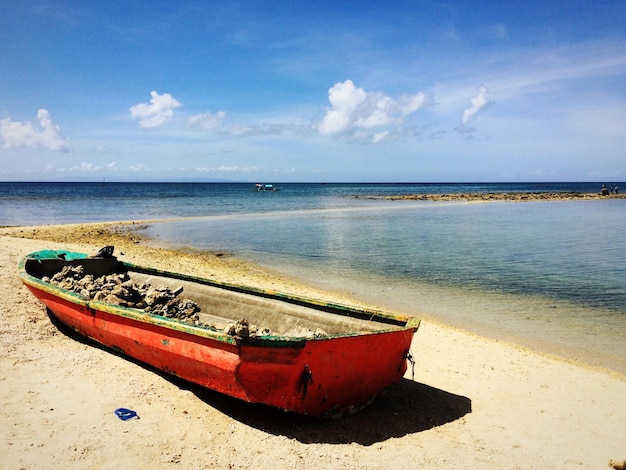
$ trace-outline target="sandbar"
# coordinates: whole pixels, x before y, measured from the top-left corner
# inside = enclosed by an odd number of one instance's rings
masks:
[[[384,196],[371,196],[372,199],[397,200],[439,201],[493,202],[501,201],[516,202],[547,201],[597,200],[626,199],[626,194],[617,194],[613,193],[606,195],[600,193],[574,192],[512,192],[508,193],[488,192],[486,193],[478,192],[476,193],[425,194],[394,195]]]

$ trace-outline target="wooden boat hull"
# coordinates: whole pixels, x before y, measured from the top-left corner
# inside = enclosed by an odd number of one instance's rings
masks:
[[[243,338],[227,334],[222,331],[196,326],[146,313],[138,310],[86,299],[77,294],[60,289],[27,272],[27,261],[21,261],[18,272],[27,287],[60,321],[81,334],[126,355],[186,380],[248,402],[261,403],[287,411],[314,416],[335,417],[356,411],[369,403],[385,389],[401,380],[407,368],[407,354],[420,321],[409,317],[395,317],[390,319],[405,324],[380,331],[305,338],[276,335]],[[226,285],[220,287],[233,288],[245,293],[266,298],[293,301],[317,309],[326,304],[287,296]],[[151,274],[196,282],[200,279],[138,267]],[[337,306],[325,306],[326,310],[362,315],[363,311]],[[205,284],[217,284],[204,279]],[[123,263],[127,267],[136,267]]]

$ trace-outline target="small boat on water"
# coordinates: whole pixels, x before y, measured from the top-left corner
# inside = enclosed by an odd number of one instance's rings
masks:
[[[419,326],[419,319],[390,312],[358,308],[139,266],[118,260],[113,254],[113,247],[106,247],[94,256],[68,251],[44,250],[29,254],[18,264],[18,274],[25,285],[47,308],[49,313],[77,332],[121,353],[191,382],[239,399],[305,415],[334,418],[357,411],[371,402],[382,392],[402,379],[411,356],[409,352],[414,334]]]
[[[255,190],[258,191],[278,191],[282,188],[277,187],[272,184],[261,184],[257,183],[256,185],[255,183]]]

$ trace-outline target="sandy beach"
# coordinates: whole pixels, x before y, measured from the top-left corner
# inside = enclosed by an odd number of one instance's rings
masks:
[[[62,226],[0,228],[0,300],[2,307],[1,340],[4,353],[0,356],[2,411],[2,469],[86,468],[111,469],[125,468],[254,469],[276,468],[373,469],[456,468],[516,469],[619,468],[625,459],[626,376],[531,351],[493,338],[487,338],[430,321],[423,321],[410,350],[416,361],[413,378],[410,366],[402,383],[360,413],[337,421],[312,420],[241,402],[175,379],[58,330],[41,306],[16,277],[16,264],[26,253],[47,248],[72,249],[94,253],[101,247],[112,243],[123,260],[229,281],[269,287],[282,291],[358,303],[335,292],[321,292],[225,254],[155,248],[135,233],[136,224],[86,224]],[[121,406],[137,411],[139,418],[121,422],[113,412]]]

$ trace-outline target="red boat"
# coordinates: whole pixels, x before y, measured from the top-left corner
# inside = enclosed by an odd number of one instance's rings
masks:
[[[186,380],[243,400],[305,415],[335,418],[357,411],[371,402],[383,391],[401,380],[406,370],[412,338],[419,325],[419,319],[390,312],[357,308],[138,266],[118,260],[109,249],[94,256],[67,251],[46,250],[29,254],[19,263],[18,272],[23,282],[54,316],[77,332],[119,352]],[[176,314],[163,309],[173,306],[178,309]]]

